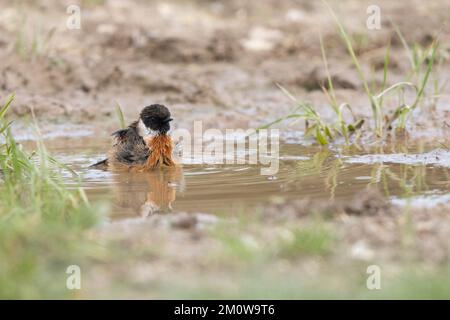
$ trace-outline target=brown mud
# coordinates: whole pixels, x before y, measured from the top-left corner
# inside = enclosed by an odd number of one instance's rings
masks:
[[[119,103],[132,120],[142,106],[159,101],[170,106],[179,127],[191,128],[193,120],[203,120],[205,128],[243,128],[259,126],[283,115],[291,109],[290,101],[274,84],[280,83],[304,100],[313,102],[325,117],[333,116],[321,89],[326,77],[320,52],[319,29],[323,37],[331,73],[339,99],[350,103],[358,115],[371,116],[368,101],[332,17],[322,2],[286,1],[281,5],[276,0],[253,3],[202,1],[180,2],[115,1],[81,2],[81,30],[66,29],[66,8],[69,2],[59,1],[42,1],[33,5],[26,1],[1,1],[0,44],[1,69],[0,88],[3,97],[15,91],[17,97],[13,111],[18,116],[27,116],[32,108],[40,120],[51,122],[71,122],[88,124],[105,131],[105,123],[115,126],[114,106]],[[370,2],[349,1],[343,6],[329,2],[343,18],[349,30],[358,40],[354,46],[365,70],[376,84],[382,82],[384,53],[388,40],[392,40],[391,69],[388,84],[392,84],[405,77],[410,68],[405,50],[396,34],[392,21],[404,32],[407,41],[424,45],[440,30],[441,54],[444,59],[449,53],[448,25],[444,25],[447,5],[446,1],[434,1],[432,5],[415,1],[407,3],[381,2],[383,23],[381,30],[367,30],[365,10]],[[410,130],[417,135],[431,131],[433,135],[443,135],[444,121],[449,115],[448,81],[448,63],[439,73],[442,97],[437,105],[424,108]]]

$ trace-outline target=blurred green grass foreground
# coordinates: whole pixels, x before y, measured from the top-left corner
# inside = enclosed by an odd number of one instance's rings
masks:
[[[85,231],[97,223],[100,211],[89,204],[82,190],[70,191],[65,188],[58,170],[58,163],[50,157],[41,141],[37,142],[36,151],[31,154],[26,153],[12,136],[5,114],[15,98],[11,96],[8,101],[0,110],[0,132],[1,136],[0,155],[1,176],[0,191],[0,298],[32,298],[65,297],[69,292],[66,287],[66,268],[74,262],[81,263],[90,252],[85,235]]]

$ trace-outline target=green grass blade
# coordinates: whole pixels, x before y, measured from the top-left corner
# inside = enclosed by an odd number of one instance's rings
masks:
[[[421,100],[423,95],[430,76],[431,72],[433,68],[434,62],[436,58],[436,55],[438,46],[437,42],[433,42],[431,46],[432,50],[431,52],[431,56],[429,59],[426,72],[424,77],[422,80],[421,86],[418,93],[416,100],[412,106],[411,105],[411,109],[415,109],[418,104]]]
[[[316,128],[316,138],[318,142],[322,145],[327,145],[328,143],[328,141],[325,136],[322,132],[320,127],[318,125]]]
[[[387,83],[389,67],[390,63],[391,41],[389,38],[388,46],[386,50],[386,52],[384,61],[383,74],[383,79],[381,87],[381,91],[384,91],[386,87]],[[381,108],[383,104],[383,99],[381,96],[380,103]]]
[[[376,96],[376,99],[380,99],[380,101],[383,97],[383,96],[392,91],[399,88],[404,87],[410,87],[415,89],[417,93],[418,90],[417,87],[413,84],[409,82],[400,82],[391,86],[380,93]]]
[[[263,129],[267,129],[276,124],[288,119],[298,118],[302,118],[306,119],[307,117],[306,115],[302,114],[289,114],[289,115],[282,117],[279,118],[265,125],[259,127],[255,130],[258,131]]]
[[[414,70],[416,69],[416,65],[414,61],[413,53],[407,42],[404,37],[397,25],[391,21],[399,38],[400,38],[402,44],[407,52],[408,58],[410,62],[412,69]]]
[[[329,91],[330,101],[332,106],[336,113],[338,112],[338,105],[334,89],[333,82],[331,78],[331,75],[329,71],[328,62],[325,51],[322,37],[321,33],[319,33],[320,45],[321,49],[322,57],[324,64],[327,77]]]
[[[325,1],[324,2],[331,13],[335,21],[338,26],[340,33],[344,41],[348,51],[356,68],[360,78],[363,83],[364,88],[367,94],[370,98],[372,97],[370,89],[367,81],[365,77],[358,59],[357,60],[356,54],[353,48],[352,41],[350,36],[345,29],[345,28],[329,4]]]
[[[51,163],[59,167],[68,171],[74,176],[78,177],[79,176],[77,172],[72,169],[66,164],[63,163],[59,161],[53,157],[49,155],[47,155],[48,158]]]
[[[0,109],[0,119],[4,119],[3,118],[10,106],[15,97],[15,94],[12,94],[5,105]]]
[[[3,125],[0,129],[0,134],[3,134],[10,126],[13,122],[14,121],[11,121]]]
[[[377,135],[380,136],[382,135],[382,121],[381,108],[377,100],[375,100],[365,76],[360,63],[353,48],[352,41],[350,36],[345,29],[343,25],[327,1],[323,0],[338,26],[341,35],[344,41],[353,63],[357,70],[359,77],[363,84],[364,89],[368,98],[370,102],[373,114]]]
[[[121,129],[125,129],[127,126],[125,120],[125,118],[121,107],[119,103],[116,102],[116,112],[119,122],[119,126],[120,124]]]

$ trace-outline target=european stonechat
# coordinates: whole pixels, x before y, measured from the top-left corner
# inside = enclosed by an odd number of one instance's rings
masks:
[[[171,114],[166,106],[159,104],[154,104],[144,108],[141,112],[138,120],[133,122],[125,129],[119,130],[113,133],[114,139],[114,143],[112,148],[108,154],[108,158],[101,161],[91,166],[95,168],[125,171],[137,171],[135,172],[148,171],[163,166],[176,166],[172,156],[173,150],[173,143],[171,137],[167,134],[170,129]]]

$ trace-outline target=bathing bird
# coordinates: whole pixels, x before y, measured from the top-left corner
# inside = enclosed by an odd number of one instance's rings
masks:
[[[149,171],[159,167],[172,167],[176,165],[173,159],[173,143],[169,134],[171,117],[169,109],[163,105],[159,104],[154,104],[144,107],[140,114],[139,119],[131,123],[127,128],[119,130],[113,133],[114,143],[106,159],[96,163],[90,167],[104,170],[142,172]]]

